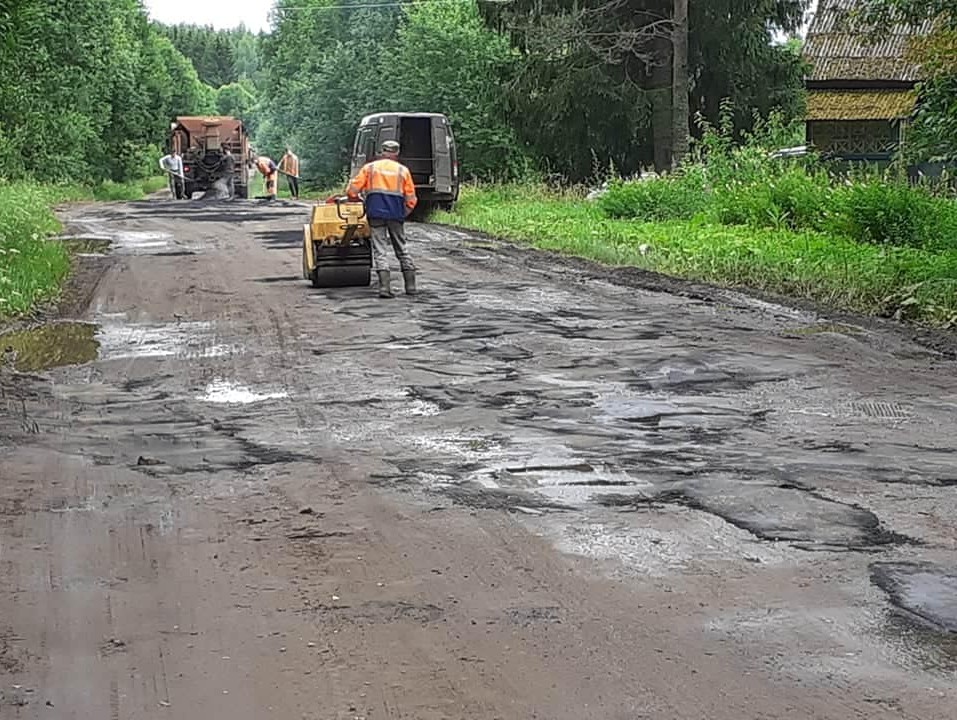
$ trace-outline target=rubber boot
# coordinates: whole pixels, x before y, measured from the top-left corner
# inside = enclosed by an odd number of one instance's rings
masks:
[[[377,274],[379,282],[379,290],[378,294],[380,298],[393,298],[394,296],[391,287],[390,270],[379,270]]]
[[[405,293],[408,295],[414,295],[417,293],[415,271],[413,270],[403,270],[403,276],[405,288]]]

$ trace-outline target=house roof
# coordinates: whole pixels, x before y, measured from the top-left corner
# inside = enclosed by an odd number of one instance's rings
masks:
[[[909,117],[915,110],[917,99],[916,90],[872,90],[828,91],[812,90],[807,94],[807,121],[894,120]]]
[[[808,30],[804,52],[805,58],[813,65],[807,81],[882,81],[916,83],[921,79],[920,66],[906,58],[910,39],[931,33],[934,21],[928,20],[918,27],[899,25],[882,34],[878,40],[868,39],[859,27],[855,28],[852,12],[865,4],[859,0],[821,0]]]

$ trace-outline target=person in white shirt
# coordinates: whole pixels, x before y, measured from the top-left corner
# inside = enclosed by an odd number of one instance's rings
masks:
[[[176,199],[183,199],[185,195],[185,189],[183,163],[182,158],[178,151],[174,149],[171,153],[164,156],[159,162],[160,168],[166,171],[169,175],[170,189],[172,196]]]

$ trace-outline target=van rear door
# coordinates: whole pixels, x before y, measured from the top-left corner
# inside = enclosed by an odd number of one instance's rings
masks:
[[[432,117],[432,137],[434,188],[436,193],[442,194],[451,193],[453,179],[451,151],[447,122],[444,117]]]

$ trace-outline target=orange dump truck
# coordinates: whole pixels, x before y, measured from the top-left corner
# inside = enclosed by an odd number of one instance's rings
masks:
[[[206,192],[217,181],[226,177],[232,165],[234,196],[240,198],[248,198],[248,163],[250,150],[247,131],[242,121],[234,117],[222,116],[180,116],[172,123],[168,144],[168,150],[177,149],[182,155],[184,171],[186,196],[191,197],[194,192]],[[232,155],[231,163],[224,157],[224,150],[228,147]]]

